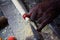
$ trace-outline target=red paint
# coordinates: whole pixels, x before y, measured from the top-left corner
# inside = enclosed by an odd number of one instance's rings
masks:
[[[30,18],[31,14],[28,14],[26,12],[23,16],[24,20],[26,17]]]
[[[17,39],[13,36],[9,36],[7,40],[15,40]]]

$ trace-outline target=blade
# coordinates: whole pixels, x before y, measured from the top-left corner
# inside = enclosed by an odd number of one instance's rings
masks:
[[[24,6],[20,0],[20,4],[18,1],[19,0],[12,0],[13,3],[20,13],[22,17],[24,14],[25,13],[27,12]],[[34,37],[37,39],[35,40],[40,40],[41,39],[39,34],[40,33],[35,30],[37,28],[33,26],[35,26],[35,24],[33,25],[32,23],[34,22],[29,22],[31,27],[32,33],[33,31]]]
[[[36,30],[35,23],[30,22],[31,29],[33,32],[34,36],[36,39],[37,40],[43,40],[43,38],[41,34]]]

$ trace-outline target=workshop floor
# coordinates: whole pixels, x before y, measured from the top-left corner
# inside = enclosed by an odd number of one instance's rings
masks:
[[[24,35],[27,35],[27,34],[24,34],[24,30],[26,30],[26,29],[24,29],[26,26],[29,26],[29,25],[27,25],[27,23],[25,22],[24,21],[18,11],[15,7],[10,1],[8,4],[1,6],[1,8],[5,16],[8,18],[9,26],[8,26],[6,28],[0,31],[0,37],[2,37],[3,38],[3,40],[5,40],[8,36],[11,36],[11,35],[16,36],[17,40],[25,40],[24,38],[26,37]],[[57,37],[53,35],[53,33],[52,30],[50,30],[50,28],[47,26],[43,29],[42,34],[45,40],[58,40]],[[27,29],[28,31],[29,29]],[[24,30],[23,30],[24,29]]]

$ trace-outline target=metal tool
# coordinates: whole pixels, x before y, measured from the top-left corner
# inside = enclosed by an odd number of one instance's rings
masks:
[[[31,21],[30,20],[27,16],[25,19],[27,22],[28,20],[31,27],[31,29],[34,35],[35,39],[33,40],[42,40],[42,36],[40,35],[38,31],[36,31],[36,25],[37,27],[36,23],[35,23]],[[12,0],[13,3],[20,13],[22,17],[25,13],[28,13],[25,8],[22,2],[17,0]],[[40,39],[40,37],[41,37],[41,38]]]

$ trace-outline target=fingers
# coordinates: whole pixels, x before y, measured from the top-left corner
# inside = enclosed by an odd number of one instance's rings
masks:
[[[47,15],[43,15],[45,16],[40,17],[36,22],[40,24],[47,18]]]
[[[42,17],[37,20],[38,23],[40,24],[38,28],[37,27],[37,31],[39,31],[39,32],[49,23],[53,20],[52,15],[53,17],[54,9],[53,11],[51,7],[50,9],[43,14]]]
[[[46,18],[39,26],[37,29],[38,32],[42,32],[40,31],[52,20],[48,20],[51,18]]]
[[[30,19],[33,21],[37,20],[36,19],[36,17],[37,13],[35,12],[34,11],[31,15]]]
[[[40,31],[48,24],[53,21],[53,18],[48,18],[44,20],[37,29],[38,32],[42,32]]]
[[[31,19],[32,20],[36,20],[36,18],[38,7],[37,6],[33,8],[32,8],[29,13],[31,14],[30,20]]]
[[[45,12],[41,13],[43,14],[37,21],[37,23],[41,23],[43,21],[48,17],[52,16],[52,15],[54,11],[52,7],[48,8]]]

